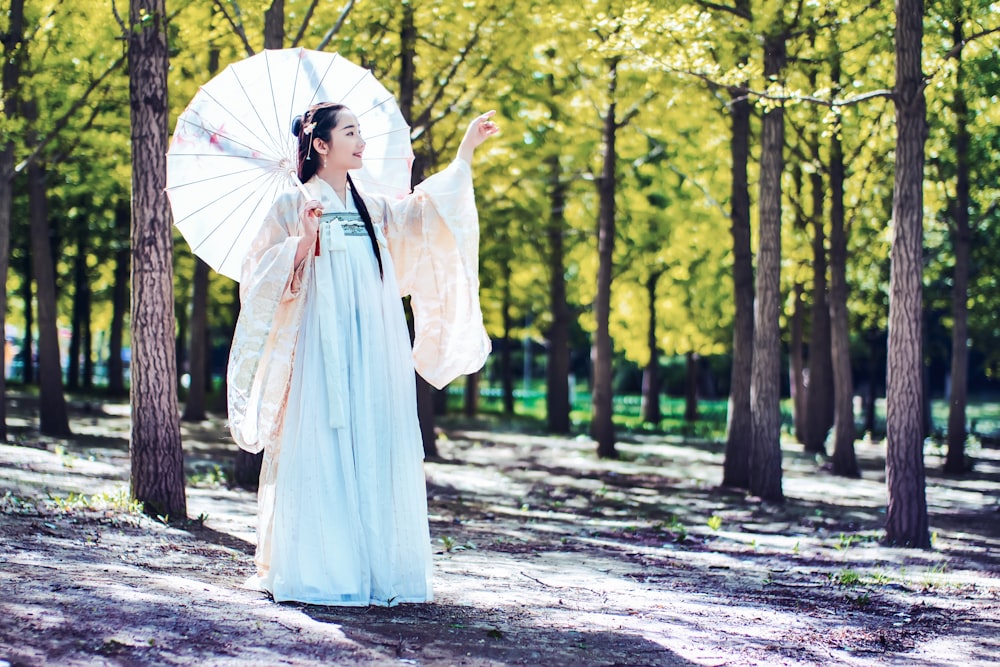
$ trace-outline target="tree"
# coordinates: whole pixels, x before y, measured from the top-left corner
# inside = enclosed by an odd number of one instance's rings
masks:
[[[18,94],[24,36],[24,0],[11,0],[8,11],[8,28],[0,37],[3,47],[2,83],[0,113],[0,120],[4,124],[0,128],[0,276],[6,287],[9,263],[11,219],[15,158],[15,144],[13,138],[12,115],[18,113]],[[6,367],[0,374],[0,389],[4,400],[0,400],[0,442],[5,442],[7,437],[6,412]],[[3,327],[6,342],[7,291],[5,287],[0,303],[0,323]]]
[[[130,0],[128,41],[132,151],[132,305],[131,324],[132,346],[132,428],[130,442],[132,496],[142,503],[145,512],[174,519],[186,519],[185,483],[177,401],[173,311],[172,228],[168,204],[165,194],[168,108],[167,91],[168,58],[166,32],[167,20],[163,0]]]
[[[951,381],[947,435],[948,447],[944,470],[952,474],[966,473],[965,449],[968,372],[968,298],[971,240],[971,231],[969,217],[970,200],[969,127],[969,111],[964,86],[965,70],[962,55],[964,44],[964,17],[963,4],[960,0],[952,0],[952,33],[956,71],[955,91],[952,103],[955,125],[952,137],[956,172],[955,194],[952,206],[952,224],[950,228],[954,258],[952,305],[953,324],[951,354]]]
[[[923,200],[924,144],[927,132],[924,88],[926,84],[922,70],[923,0],[896,0],[896,81],[894,92],[896,124],[896,158],[893,203],[893,232],[890,289],[887,389],[887,438],[886,475],[888,495],[886,542],[893,545],[921,548],[930,548],[926,502],[923,451],[922,312]]]
[[[780,437],[780,331],[779,326],[781,239],[781,177],[783,169],[784,129],[782,104],[771,105],[764,113],[761,143],[759,213],[759,242],[757,256],[756,292],[751,390],[752,443],[750,454],[749,492],[766,500],[783,500]],[[780,76],[786,61],[786,36],[782,25],[766,36],[764,44],[764,74],[773,80]]]

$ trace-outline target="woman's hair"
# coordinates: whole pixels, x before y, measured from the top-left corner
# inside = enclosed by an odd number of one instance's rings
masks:
[[[297,171],[300,182],[305,183],[318,171],[320,160],[319,156],[313,157],[312,145],[313,141],[317,137],[329,143],[332,130],[336,127],[340,113],[347,108],[341,104],[327,102],[314,105],[307,110],[302,116],[296,116],[292,123],[292,132],[298,139]]]
[[[329,143],[331,138],[331,132],[336,128],[340,112],[346,109],[345,105],[334,103],[321,103],[313,106],[301,116],[296,116],[293,120],[291,130],[298,140],[298,176],[301,182],[305,183],[315,175],[321,161],[319,156],[313,156],[312,145],[313,139],[317,137]],[[354,186],[353,181],[348,173],[347,178],[351,195],[366,227],[379,268],[380,276],[384,276],[383,264],[371,216],[360,194]]]

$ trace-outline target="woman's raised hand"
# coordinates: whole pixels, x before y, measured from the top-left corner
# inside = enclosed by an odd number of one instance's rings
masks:
[[[458,157],[471,164],[473,154],[475,149],[491,136],[499,132],[499,128],[497,124],[490,119],[496,114],[496,110],[491,110],[474,118],[468,127],[458,151]]]

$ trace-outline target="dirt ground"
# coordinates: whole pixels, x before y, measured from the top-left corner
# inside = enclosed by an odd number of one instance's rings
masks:
[[[73,405],[72,440],[45,439],[36,434],[30,398],[9,400],[10,440],[0,446],[0,665],[196,664],[201,665],[716,665],[983,665],[1000,663],[1000,449],[974,448],[976,471],[965,479],[942,477],[938,456],[927,456],[933,551],[890,549],[877,544],[884,518],[883,446],[859,443],[863,480],[836,479],[793,444],[785,449],[784,505],[765,504],[720,489],[722,445],[661,436],[625,439],[620,461],[597,461],[590,440],[545,437],[471,423],[446,426],[439,439],[443,462],[426,463],[435,559],[435,603],[359,609],[276,603],[240,585],[252,572],[255,495],[226,487],[224,476],[234,453],[221,419],[184,425],[190,522],[172,526],[128,511],[128,407],[120,404]]]

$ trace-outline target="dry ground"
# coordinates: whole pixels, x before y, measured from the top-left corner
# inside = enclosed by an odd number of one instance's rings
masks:
[[[233,453],[220,419],[185,426],[189,516],[198,520],[171,526],[127,511],[127,405],[75,405],[70,441],[43,438],[34,433],[31,401],[22,397],[10,403],[11,440],[0,448],[0,664],[376,665],[985,665],[1000,662],[1000,449],[975,450],[976,472],[964,479],[941,477],[939,458],[929,454],[928,498],[935,549],[927,552],[884,548],[877,541],[885,512],[881,446],[858,444],[866,475],[861,481],[835,478],[791,445],[785,451],[785,505],[762,504],[716,487],[721,476],[721,445],[660,436],[621,442],[622,461],[598,461],[590,441],[455,426],[441,434],[442,462],[426,463],[437,599],[433,604],[364,610],[275,603],[239,585],[252,571],[255,498],[220,482]]]

